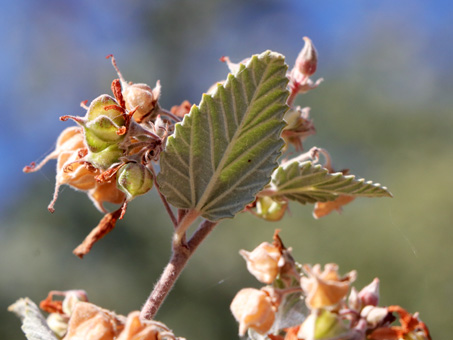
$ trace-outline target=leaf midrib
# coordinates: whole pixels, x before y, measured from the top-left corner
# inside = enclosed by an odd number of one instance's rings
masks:
[[[224,165],[225,164],[232,149],[234,149],[235,144],[241,133],[243,125],[245,124],[246,118],[250,112],[250,110],[258,92],[259,88],[262,84],[261,81],[264,77],[264,76],[268,71],[271,63],[266,65],[265,73],[264,71],[261,77],[259,77],[259,82],[255,87],[253,95],[251,100],[247,104],[247,109],[245,113],[241,118],[240,124],[236,130],[227,147],[224,153],[219,164],[211,178],[203,193],[194,209],[197,211],[202,211],[202,209],[210,195],[219,177]],[[235,78],[229,78],[233,81],[238,81],[239,76],[239,72]],[[234,111],[238,111],[236,105],[234,105]],[[256,75],[254,75],[254,79],[256,80]],[[245,93],[245,99],[247,96]],[[191,178],[193,175],[191,173]],[[224,84],[228,85],[229,83]]]

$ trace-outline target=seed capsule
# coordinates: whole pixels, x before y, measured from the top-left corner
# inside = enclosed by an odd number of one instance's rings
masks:
[[[276,198],[272,198],[267,196],[257,198],[256,215],[268,221],[278,221],[282,219],[286,211],[288,204],[286,200]]]
[[[101,95],[92,102],[88,110],[86,117],[86,122],[83,124],[86,144],[91,152],[99,152],[114,144],[120,143],[124,138],[124,134],[119,133],[126,122],[125,118],[121,109],[113,98],[107,95]]]
[[[117,175],[117,183],[118,189],[126,194],[127,201],[130,201],[137,196],[142,195],[146,193],[152,188],[153,184],[153,178],[152,174],[147,167],[139,163],[133,162],[129,162],[124,165],[118,170]]]

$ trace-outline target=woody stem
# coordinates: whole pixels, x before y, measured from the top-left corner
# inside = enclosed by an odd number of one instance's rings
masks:
[[[144,306],[141,311],[140,316],[141,320],[152,320],[158,311],[164,300],[171,290],[188,261],[199,245],[214,228],[218,222],[213,222],[206,220],[204,220],[186,244],[180,243],[174,244],[173,251],[171,258],[158,281],[154,287]]]

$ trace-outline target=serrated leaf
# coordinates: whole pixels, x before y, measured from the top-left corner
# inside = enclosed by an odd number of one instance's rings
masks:
[[[223,85],[219,85],[213,95],[204,94],[199,107],[194,105],[181,123],[176,125],[174,135],[168,138],[166,148],[161,157],[161,171],[157,179],[160,189],[170,203],[179,208],[195,210],[206,219],[214,221],[224,218],[232,217],[255,199],[255,195],[269,182],[272,172],[277,166],[276,162],[284,142],[279,136],[284,125],[283,117],[287,109],[286,101],[288,94],[286,88],[288,80],[286,76],[287,68],[282,55],[269,51],[261,54],[253,56],[246,65],[240,65],[239,70],[234,76],[230,74]]]
[[[26,336],[28,340],[59,340],[48,326],[46,320],[37,306],[34,302],[27,298],[19,299],[19,300],[8,308],[8,310],[16,314],[22,321],[22,329]]]
[[[275,192],[272,196],[283,196],[303,204],[310,203],[331,201],[335,199],[340,195],[346,195],[368,197],[391,197],[391,194],[386,187],[361,179],[357,179],[352,175],[345,175],[341,172],[331,173],[320,165],[314,165],[310,162],[306,162],[300,163],[296,161],[279,167],[275,172],[272,179],[272,185]]]

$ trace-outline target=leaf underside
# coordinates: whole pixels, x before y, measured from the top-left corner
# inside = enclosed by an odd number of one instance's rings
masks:
[[[286,104],[288,93],[286,89],[288,80],[286,76],[287,68],[282,55],[269,51],[253,56],[246,65],[241,65],[236,75],[229,74],[224,84],[218,86],[212,95],[204,94],[199,106],[192,106],[190,113],[184,117],[183,122],[176,125],[174,135],[168,138],[166,148],[161,157],[161,171],[157,179],[161,190],[169,202],[178,208],[195,210],[206,219],[214,221],[224,218],[232,217],[255,199],[255,195],[269,182],[273,171],[278,166],[277,161],[284,142],[279,136],[284,125],[283,116],[288,108]]]
[[[8,310],[16,314],[22,321],[22,329],[26,336],[28,340],[58,340],[57,338],[47,324],[46,320],[37,306],[34,302],[27,298],[19,299],[19,300],[8,308]]]
[[[320,165],[314,165],[310,162],[298,163],[300,162],[294,162],[287,165],[281,166],[276,170],[273,176],[272,183],[275,193],[273,196],[284,196],[291,200],[297,201],[302,204],[331,201],[336,199],[340,195],[349,195],[357,197],[391,197],[391,194],[386,187],[361,179],[357,179],[352,175],[344,175],[340,172],[335,173],[331,173]]]

